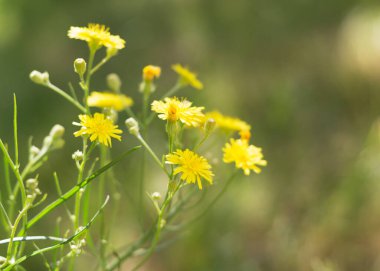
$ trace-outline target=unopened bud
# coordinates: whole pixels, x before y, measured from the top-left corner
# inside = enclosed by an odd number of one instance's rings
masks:
[[[37,188],[38,188],[38,181],[35,179],[31,178],[27,180],[26,183],[26,188],[33,190]]]
[[[119,93],[121,88],[121,81],[118,75],[114,73],[112,73],[107,76],[107,84],[110,90],[115,91],[113,92]]]
[[[78,75],[83,76],[83,75],[86,71],[87,66],[86,61],[82,58],[77,58],[76,60],[75,58],[74,65],[74,70]]]
[[[65,131],[65,128],[61,125],[57,124],[53,126],[49,134],[49,136],[50,136],[55,140],[62,137]]]
[[[76,151],[72,154],[72,159],[79,162],[83,160],[83,152],[78,150]]]
[[[34,156],[33,157],[39,154],[40,150],[39,148],[33,145],[31,146],[29,152],[30,150],[30,155]]]
[[[37,84],[46,85],[49,83],[49,74],[46,72],[41,73],[41,72],[35,70],[31,72],[29,76],[32,81]]]
[[[154,192],[154,194],[153,192],[151,196],[152,198],[152,199],[156,201],[161,199],[161,194],[158,192]]]
[[[139,126],[137,121],[133,118],[128,118],[125,122],[126,125],[128,129],[130,134],[137,136],[139,135]]]
[[[106,58],[110,58],[114,56],[118,53],[118,49],[114,48],[107,48],[106,53]]]

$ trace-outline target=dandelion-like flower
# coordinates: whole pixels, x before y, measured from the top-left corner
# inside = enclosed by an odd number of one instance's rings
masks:
[[[187,101],[186,99],[180,100],[175,97],[171,98],[165,98],[164,101],[153,101],[151,107],[152,111],[159,113],[158,117],[161,119],[170,121],[171,122],[175,122],[179,120],[186,125],[196,127],[200,125],[204,119],[204,114],[202,113],[203,107],[193,107],[191,102]]]
[[[143,79],[148,81],[152,81],[155,78],[159,78],[161,74],[161,68],[157,66],[150,65],[143,67]]]
[[[117,35],[111,35],[108,28],[106,26],[98,24],[88,24],[88,27],[77,27],[71,26],[68,32],[68,37],[74,39],[84,40],[88,43],[90,47],[97,49],[104,46],[110,49],[114,49],[119,50],[125,48],[125,40],[121,38]]]
[[[182,150],[179,149],[174,152],[170,154],[166,155],[166,164],[177,165],[179,166],[174,169],[174,175],[181,174],[180,178],[188,183],[197,183],[199,189],[202,189],[202,184],[201,179],[204,179],[211,184],[212,184],[214,174],[212,173],[210,164],[208,162],[204,157],[197,154],[189,150],[190,149]]]
[[[181,80],[184,84],[187,84],[199,90],[203,89],[203,84],[197,79],[197,75],[186,68],[179,64],[176,64],[172,66],[172,69],[180,76]]]
[[[223,161],[227,163],[235,162],[236,167],[243,169],[245,175],[249,175],[251,170],[257,173],[261,173],[261,169],[257,166],[266,166],[268,161],[263,160],[263,156],[261,148],[259,148],[253,145],[248,145],[248,141],[243,139],[230,139],[230,142],[226,144],[223,150],[224,154]]]
[[[226,116],[217,111],[214,111],[206,113],[206,119],[207,119],[211,118],[215,120],[216,124],[216,126],[222,129],[230,131],[239,131],[239,132],[243,131],[247,131],[249,132],[251,128],[250,125],[243,121],[239,119],[234,117]]]
[[[93,107],[97,107],[106,108],[104,107],[112,108],[118,111],[120,111],[124,109],[133,105],[133,100],[129,97],[125,95],[120,94],[116,94],[109,92],[93,92],[88,96],[87,101],[88,106]]]
[[[74,125],[81,126],[80,130],[74,133],[75,138],[76,137],[85,135],[89,136],[91,141],[97,140],[99,143],[103,144],[108,147],[112,145],[111,138],[114,138],[120,141],[122,136],[118,135],[122,133],[118,126],[113,124],[111,120],[106,118],[104,114],[99,113],[95,113],[94,116],[88,115],[79,115],[80,123],[73,122]]]

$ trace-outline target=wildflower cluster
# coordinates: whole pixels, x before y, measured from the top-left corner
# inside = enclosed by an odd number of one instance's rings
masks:
[[[162,75],[161,67],[153,65],[143,66],[141,82],[137,92],[123,93],[122,81],[115,72],[106,77],[107,89],[100,91],[91,84],[93,75],[125,46],[125,40],[119,36],[111,34],[106,25],[90,24],[86,27],[71,27],[67,34],[69,38],[84,41],[89,49],[89,59],[78,58],[73,61],[73,69],[79,83],[68,92],[58,87],[51,79],[48,72],[32,71],[29,77],[32,81],[53,91],[70,103],[77,111],[71,123],[79,128],[71,135],[79,147],[71,150],[76,169],[76,181],[71,184],[72,188],[63,194],[57,172],[53,175],[57,190],[57,199],[44,207],[32,219],[28,215],[29,209],[39,206],[46,198],[38,185],[44,181],[39,179],[37,171],[44,163],[50,153],[63,147],[64,128],[60,125],[54,126],[40,148],[30,144],[29,151],[29,161],[25,167],[20,167],[18,159],[18,145],[15,141],[16,157],[12,159],[7,146],[0,139],[0,146],[6,162],[4,167],[12,169],[17,183],[16,187],[8,190],[9,201],[5,205],[1,204],[1,221],[10,238],[4,241],[8,246],[6,257],[0,256],[0,269],[8,271],[22,266],[29,257],[51,250],[55,250],[55,261],[46,261],[49,270],[59,270],[66,267],[74,271],[77,259],[89,244],[98,261],[98,270],[117,270],[121,264],[142,249],[145,251],[133,271],[142,266],[155,251],[160,241],[164,239],[168,226],[177,219],[176,214],[190,208],[208,209],[226,190],[210,186],[217,182],[227,186],[236,174],[236,169],[226,181],[225,174],[219,174],[213,158],[223,155],[224,163],[233,163],[247,175],[252,171],[259,173],[266,164],[261,149],[249,143],[251,138],[251,126],[240,119],[223,115],[217,111],[205,112],[205,106],[195,106],[187,97],[179,97],[179,90],[188,87],[200,90],[205,87],[194,72],[179,64],[172,65],[172,70],[179,76],[174,86],[159,98],[154,97],[157,81]],[[124,240],[130,246],[117,249],[108,243],[118,206],[126,206],[125,202],[120,201],[120,187],[127,186],[134,174],[125,169],[122,180],[117,179],[112,167],[141,147],[132,147],[133,136],[144,148],[136,158],[143,174],[146,169],[146,156],[149,155],[166,180],[163,184],[165,192],[164,198],[160,192],[146,193],[150,184],[140,173],[139,186],[135,191],[139,221],[146,232],[137,241]],[[61,204],[66,210],[70,226],[59,218],[55,232],[59,237],[34,236],[30,235],[33,226]],[[161,128],[167,139],[165,152],[158,154],[149,142],[150,125],[155,116],[166,123]],[[33,254],[26,254],[24,242],[21,246],[16,240],[26,241],[47,240],[58,242],[46,248],[35,250]],[[189,198],[204,189],[210,189],[216,194],[201,204],[189,206]],[[216,130],[226,132],[230,140],[215,148],[205,142],[222,140]],[[148,230],[142,222],[151,209],[155,210],[156,219]],[[111,193],[113,214],[102,211],[109,199],[107,192]],[[126,149],[123,155],[114,159],[112,149],[115,143],[118,150]],[[100,220],[101,230],[94,234],[95,229],[90,228],[95,219]],[[141,107],[137,106],[131,97],[141,92]],[[105,47],[104,57],[96,64],[95,57]],[[128,136],[117,123],[124,118]],[[145,197],[147,193],[154,208],[146,207]],[[186,140],[187,134],[196,140]],[[20,202],[15,201],[20,190]],[[15,125],[17,113],[15,101]],[[17,125],[14,130],[17,141]],[[7,180],[10,188],[11,178]],[[19,213],[14,211],[20,206]],[[89,229],[93,234],[87,235]],[[95,215],[90,218],[91,211]],[[97,198],[92,195],[98,193]]]

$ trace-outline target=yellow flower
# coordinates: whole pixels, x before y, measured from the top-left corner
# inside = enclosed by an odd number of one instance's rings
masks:
[[[109,92],[91,92],[87,99],[87,102],[90,107],[100,107],[102,108],[107,107],[112,108],[118,111],[120,111],[126,108],[131,106],[133,104],[133,100],[129,97],[125,95],[120,94],[116,94]]]
[[[172,65],[172,69],[179,75],[181,79],[184,84],[187,84],[199,90],[203,89],[203,84],[197,79],[197,75],[186,68],[179,64],[174,64],[176,65]]]
[[[234,140],[236,139],[230,139],[230,142],[226,144],[223,150],[224,154],[223,161],[227,163],[235,162],[236,167],[243,169],[245,175],[249,175],[251,170],[257,173],[261,173],[261,169],[257,166],[266,166],[268,161],[263,160],[263,156],[261,148],[259,148],[253,145],[248,145],[248,141],[240,139]]]
[[[166,164],[179,165],[174,171],[174,175],[181,173],[181,179],[186,181],[188,183],[197,183],[199,188],[202,189],[202,185],[201,178],[205,179],[207,181],[212,185],[212,178],[214,175],[211,170],[211,166],[205,158],[187,149],[183,151],[179,149],[173,153],[166,155]]]
[[[206,113],[206,119],[207,119],[211,118],[215,120],[217,127],[221,128],[222,129],[234,131],[247,131],[249,132],[251,128],[250,125],[243,121],[237,118],[232,117],[223,115],[220,112],[216,111],[212,111],[214,112],[210,112]]]
[[[103,144],[106,146],[110,146],[112,145],[111,141],[111,137],[116,139],[120,141],[122,136],[118,135],[122,133],[116,124],[115,126],[110,119],[105,118],[105,115],[100,113],[95,113],[93,117],[90,115],[79,115],[80,123],[73,122],[74,125],[81,126],[80,130],[74,133],[75,137],[86,135],[90,136],[90,140],[93,141],[98,140],[98,142]]]
[[[125,41],[117,35],[111,35],[108,28],[106,26],[98,24],[88,24],[88,27],[77,27],[71,26],[68,32],[68,37],[74,39],[84,40],[88,43],[90,47],[94,47],[96,49],[100,48],[102,45],[110,49],[115,49],[119,50],[125,48]]]
[[[157,66],[150,65],[143,67],[143,79],[148,81],[152,81],[155,78],[159,78],[161,73],[161,68]]]
[[[171,122],[175,122],[179,120],[186,125],[196,127],[200,125],[204,120],[204,115],[201,111],[205,108],[201,107],[191,107],[192,103],[185,99],[181,100],[175,97],[171,98],[165,98],[164,101],[153,101],[151,107],[152,111],[159,113],[158,117],[161,119],[170,121]]]

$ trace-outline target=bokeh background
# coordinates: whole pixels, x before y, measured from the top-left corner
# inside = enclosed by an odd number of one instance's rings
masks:
[[[99,90],[106,89],[105,75],[116,71],[122,79],[124,92],[139,101],[138,87],[142,67],[148,64],[160,65],[163,71],[157,92],[162,93],[174,83],[177,77],[170,69],[170,65],[177,62],[189,65],[206,85],[202,92],[186,89],[182,94],[210,109],[219,109],[225,114],[241,117],[253,126],[253,144],[263,147],[264,154],[269,163],[262,174],[237,178],[225,196],[206,217],[191,226],[181,238],[154,256],[142,270],[191,270],[288,271],[301,270],[324,271],[355,270],[380,270],[380,9],[379,1],[332,0],[328,1],[290,0],[185,0],[116,0],[98,1],[0,0],[0,137],[12,141],[12,93],[16,93],[18,99],[20,144],[26,149],[28,136],[32,135],[38,145],[53,125],[59,123],[66,127],[66,148],[52,155],[40,178],[42,191],[52,189],[51,173],[56,169],[63,180],[72,178],[75,174],[70,155],[81,144],[70,135],[75,129],[71,124],[78,112],[49,90],[31,83],[28,76],[33,69],[49,71],[52,82],[67,89],[67,82],[77,82],[71,66],[75,57],[88,57],[85,43],[68,39],[66,33],[70,26],[83,26],[90,22],[104,23],[127,41],[126,48],[98,74],[93,85]],[[121,222],[113,238],[130,241],[128,222]],[[129,172],[122,172],[134,167],[128,164],[118,168],[120,178]],[[37,259],[29,262],[30,269],[41,268],[41,262]],[[126,184],[132,195],[136,184],[129,180]],[[65,189],[72,185],[63,183]]]

